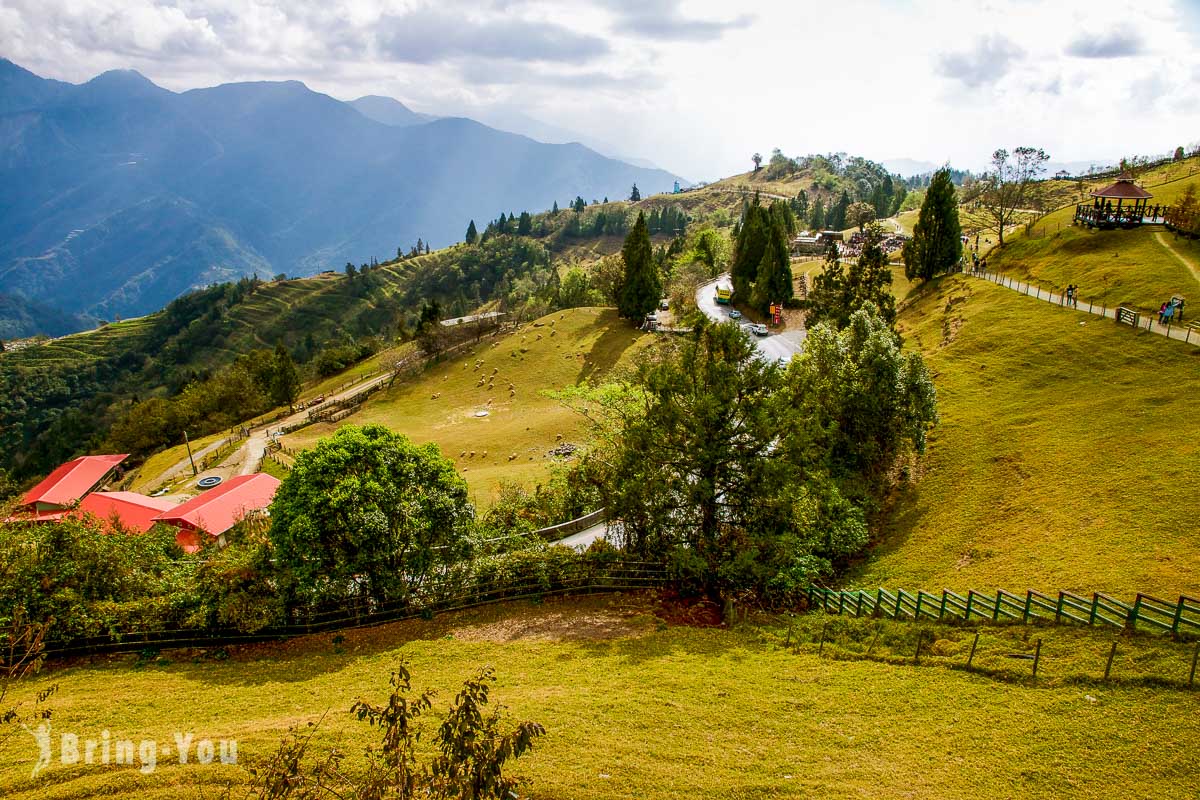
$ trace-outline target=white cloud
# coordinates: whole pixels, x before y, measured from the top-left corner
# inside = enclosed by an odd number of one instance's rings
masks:
[[[1192,76],[1200,72],[1199,19],[1190,0],[1137,5],[1111,0],[894,0],[841,0],[837,3],[706,0],[297,0],[4,0],[0,10],[0,54],[46,76],[79,82],[109,68],[132,67],[174,90],[237,80],[294,78],[340,98],[379,94],[395,96],[422,112],[467,114],[501,106],[614,143],[623,153],[649,158],[690,178],[712,178],[749,168],[749,154],[778,146],[790,154],[839,150],[877,158],[902,156],[974,167],[998,146],[1043,146],[1059,161],[1163,150],[1200,130],[1200,105]]]

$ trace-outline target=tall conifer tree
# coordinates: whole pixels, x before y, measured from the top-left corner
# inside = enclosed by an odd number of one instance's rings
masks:
[[[626,237],[622,250],[624,273],[618,301],[618,309],[622,317],[638,322],[657,307],[662,293],[662,282],[655,264],[644,212],[640,212],[634,227]]]
[[[906,243],[902,251],[906,275],[910,280],[918,278],[926,280],[952,269],[960,260],[962,253],[961,227],[958,215],[956,192],[948,169],[944,168],[934,174],[925,196],[913,234],[913,238]]]

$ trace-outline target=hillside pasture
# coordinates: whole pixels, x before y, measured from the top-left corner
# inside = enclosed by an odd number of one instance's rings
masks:
[[[913,467],[913,480],[897,493],[876,546],[845,578],[846,585],[929,590],[1003,587],[1012,590],[1107,592],[1127,596],[1143,591],[1163,597],[1200,596],[1200,538],[1195,533],[1200,512],[1200,446],[1196,434],[1196,395],[1200,355],[1195,348],[1076,311],[1048,305],[986,282],[958,274],[916,288],[898,321],[907,345],[921,350],[935,374],[941,419],[923,461]]]
[[[1029,667],[1003,656],[1031,648],[1019,635],[984,630],[978,658],[1009,676],[972,673],[940,666],[963,661],[966,632],[923,625],[928,647],[921,667],[910,664],[917,626],[885,623],[878,649],[896,653],[891,662],[841,659],[853,640],[868,641],[878,623],[832,622],[823,659],[816,652],[826,619],[818,615],[728,628],[673,625],[671,611],[650,597],[629,594],[533,604],[511,603],[436,618],[232,650],[222,661],[186,651],[109,657],[52,668],[19,687],[23,695],[56,684],[51,701],[56,760],[59,734],[158,741],[157,768],[141,775],[136,766],[52,764],[34,779],[29,775],[38,751],[30,737],[19,733],[0,744],[0,792],[11,798],[79,798],[122,795],[158,800],[219,796],[228,783],[239,797],[250,766],[261,765],[290,728],[318,724],[309,753],[314,759],[335,745],[345,752],[350,769],[361,766],[363,748],[379,739],[348,712],[355,700],[383,701],[394,665],[407,660],[416,690],[438,690],[421,751],[462,680],[489,663],[497,672],[493,701],[505,705],[510,719],[540,721],[548,733],[511,771],[525,780],[521,794],[537,800],[604,800],[619,798],[879,797],[1166,798],[1190,796],[1200,760],[1192,742],[1200,731],[1192,692],[1131,682],[1099,683],[1108,639],[1077,631],[1044,630],[1042,677],[1037,684],[1015,676]],[[195,764],[180,765],[173,749],[176,732],[194,733],[194,740],[236,738],[238,766]],[[1123,644],[1116,676],[1136,668],[1130,658],[1178,673],[1186,669],[1185,647],[1139,641]],[[1091,678],[1063,680],[1082,669]]]
[[[542,392],[610,376],[614,369],[632,364],[651,337],[619,319],[613,309],[584,308],[552,313],[499,339],[486,339],[469,350],[431,366],[418,377],[372,397],[362,409],[339,424],[381,424],[405,434],[418,443],[434,442],[452,459],[470,486],[474,502],[486,505],[502,481],[530,484],[546,478],[555,460],[548,452],[563,442],[582,444],[582,418]],[[283,437],[288,448],[303,449],[335,431],[338,424],[318,423]]]

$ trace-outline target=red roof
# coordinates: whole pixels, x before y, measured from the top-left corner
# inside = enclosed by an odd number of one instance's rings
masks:
[[[1154,196],[1135,184],[1130,178],[1122,177],[1106,188],[1091,192],[1091,196],[1100,198],[1127,199],[1147,199]]]
[[[62,464],[45,479],[28,492],[22,500],[22,505],[32,505],[36,503],[65,507],[74,504],[90,492],[118,465],[126,458],[128,454],[111,455],[84,456]]]
[[[90,493],[79,505],[75,515],[90,514],[108,524],[115,516],[123,527],[135,532],[144,533],[152,528],[158,516],[177,507],[177,503],[160,498],[154,498],[131,492]],[[106,524],[106,530],[111,532],[111,526]]]
[[[263,473],[235,477],[158,516],[154,520],[190,530],[201,531],[215,537],[229,530],[249,512],[266,508],[271,502],[280,483],[278,479]]]

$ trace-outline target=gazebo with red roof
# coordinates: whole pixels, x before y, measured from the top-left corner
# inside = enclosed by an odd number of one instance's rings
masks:
[[[196,552],[203,546],[203,534],[211,537],[223,546],[225,533],[249,514],[263,510],[269,506],[281,481],[264,472],[235,477],[156,517],[155,521],[177,526],[180,530],[175,539],[186,552]]]
[[[1135,183],[1128,174],[1123,174],[1109,186],[1089,193],[1094,199],[1092,206],[1078,205],[1075,219],[1091,227],[1109,228],[1119,226],[1130,227],[1148,223],[1162,223],[1159,206],[1155,206],[1151,214],[1147,202],[1153,195]]]
[[[113,454],[80,457],[61,465],[23,497],[20,505],[33,514],[33,518],[54,517],[71,508],[101,485],[129,454]]]

